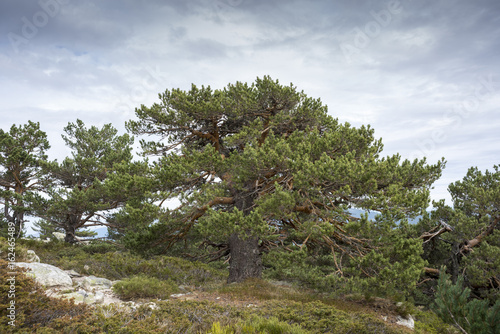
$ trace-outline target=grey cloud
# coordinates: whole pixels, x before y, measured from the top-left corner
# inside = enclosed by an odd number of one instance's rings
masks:
[[[500,63],[497,59],[500,45],[500,2],[493,0],[422,1],[400,0],[401,11],[391,16],[365,47],[359,48],[359,57],[349,63],[340,46],[343,42],[353,44],[357,29],[363,30],[388,8],[388,2],[375,1],[235,0],[122,0],[68,0],[60,9],[17,54],[9,43],[7,32],[21,33],[23,16],[29,19],[41,9],[38,1],[5,0],[0,2],[0,83],[5,89],[0,92],[0,124],[2,128],[32,120],[40,120],[55,142],[59,141],[62,127],[79,117],[90,124],[110,123],[121,129],[137,105],[155,103],[158,93],[166,88],[189,88],[191,82],[221,88],[229,82],[254,80],[256,76],[269,74],[284,83],[292,82],[312,97],[319,97],[327,104],[332,115],[357,126],[370,123],[386,144],[387,154],[399,153],[409,156],[431,138],[434,130],[447,131],[447,140],[436,144],[427,152],[432,162],[443,155],[450,161],[442,179],[449,180],[457,170],[464,171],[476,161],[482,170],[498,162],[498,135],[499,117],[494,103],[500,92]],[[496,86],[489,96],[481,100],[480,108],[449,130],[442,116],[476,91],[479,77],[492,76]],[[446,186],[443,182],[438,192],[443,193]],[[64,150],[59,143],[56,150]]]

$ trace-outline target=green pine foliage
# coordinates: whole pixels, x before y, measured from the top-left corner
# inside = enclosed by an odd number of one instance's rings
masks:
[[[369,125],[356,128],[330,116],[326,106],[296,88],[265,76],[250,84],[237,82],[221,89],[193,85],[190,90],[172,89],[160,94],[158,103],[136,109],[136,119],[125,124],[131,134],[154,136],[141,140],[142,155],[155,157],[151,160],[133,161],[132,146],[134,138],[129,134],[119,135],[113,124],[87,127],[80,119],[64,128],[63,139],[72,153],[61,162],[49,161],[46,152],[50,146],[38,123],[32,122],[0,131],[0,253],[4,261],[16,241],[17,260],[25,260],[28,249],[34,249],[43,262],[90,275],[122,280],[114,289],[124,299],[166,299],[182,285],[184,289],[209,291],[258,300],[262,304],[257,309],[206,302],[159,302],[156,310],[144,306],[132,312],[112,306],[92,310],[42,296],[40,289],[32,280],[19,273],[19,332],[55,333],[90,332],[150,333],[168,331],[202,333],[393,333],[400,332],[369,314],[346,314],[325,301],[330,297],[367,303],[378,300],[405,301],[397,312],[415,314],[417,333],[454,333],[435,314],[465,333],[500,333],[500,164],[484,172],[472,166],[463,179],[449,185],[453,206],[437,201],[432,212],[427,212],[430,188],[444,167],[444,159],[431,165],[425,160],[404,160],[398,155],[382,157],[383,145]],[[66,232],[66,242],[41,243],[21,239],[25,220],[34,215],[42,239],[51,238],[54,231]],[[87,226],[107,225],[111,241],[95,241],[87,245],[72,245],[78,237],[93,237]],[[351,208],[381,212],[375,219],[351,217]],[[436,314],[413,307],[413,300],[426,307],[434,300]],[[3,314],[8,290],[2,280],[0,304]],[[286,282],[287,289],[256,278],[260,276]],[[0,260],[3,281],[7,262]],[[2,322],[0,332],[14,332]],[[447,266],[449,275],[441,268],[439,280],[435,276],[441,266]],[[227,276],[229,282],[244,282],[221,287]],[[422,217],[417,225],[407,223],[418,216]],[[171,208],[173,202],[181,202],[177,208]]]
[[[291,280],[313,288],[334,293],[338,295],[356,293],[371,297],[389,297],[394,300],[402,301],[408,299],[414,293],[421,278],[425,262],[422,258],[422,239],[408,237],[407,226],[402,220],[397,227],[392,219],[380,215],[372,222],[366,216],[345,226],[347,232],[358,240],[364,240],[366,248],[363,254],[356,253],[356,249],[344,244],[345,249],[350,251],[350,256],[340,253],[336,254],[324,249],[305,246],[297,247],[290,246],[287,250],[275,249],[264,256],[264,263],[266,267],[265,275],[270,278]]]
[[[452,283],[449,275],[445,273],[445,268],[442,268],[436,292],[435,307],[436,313],[446,322],[452,324],[458,328],[464,333],[477,334],[495,334],[500,332],[500,301],[497,301],[491,308],[487,300],[470,300],[470,289],[464,286],[463,276],[459,276],[455,284]]]
[[[500,298],[500,172],[498,164],[490,171],[481,172],[475,167],[470,168],[463,179],[450,184],[449,191],[453,200],[453,206],[445,205],[444,200],[432,203],[436,209],[429,214],[425,214],[415,228],[414,236],[424,236],[424,250],[423,257],[431,268],[447,267],[454,282],[460,274],[464,274],[464,285],[469,288],[474,296],[488,299],[490,304],[494,304]],[[431,296],[434,283],[422,286],[423,292]],[[440,231],[445,231],[434,237],[430,236]]]
[[[47,175],[41,167],[41,163],[47,159],[46,151],[50,148],[46,133],[40,130],[40,124],[30,121],[28,123],[20,126],[12,125],[9,131],[0,130],[0,212],[2,212],[2,217],[0,217],[0,236],[17,238],[22,235],[26,214],[30,214],[32,210],[30,203],[30,197],[44,188],[48,181]]]
[[[52,224],[52,229],[63,229],[66,233],[66,242],[76,242],[77,231],[86,227],[104,225],[108,225],[104,217],[106,212],[119,208],[125,204],[130,197],[141,196],[144,191],[136,180],[136,173],[145,167],[140,163],[132,163],[132,148],[133,138],[126,134],[119,136],[116,129],[109,123],[100,128],[93,126],[87,128],[80,119],[74,123],[70,123],[65,128],[63,138],[66,144],[72,151],[72,156],[65,159],[60,163],[56,161],[43,163],[45,170],[54,180],[49,187],[44,189],[45,195],[38,194],[34,199],[35,214],[43,219],[37,225],[43,231],[50,231]]]
[[[306,242],[340,253],[351,253],[366,246],[345,233],[344,226],[354,219],[346,211],[352,206],[403,215],[420,211],[428,205],[430,185],[440,176],[445,161],[430,165],[424,160],[405,161],[398,155],[382,157],[382,141],[374,137],[374,130],[369,126],[355,128],[330,116],[320,99],[312,99],[292,85],[284,85],[266,76],[250,84],[238,82],[217,90],[193,85],[190,91],[172,89],[160,94],[160,101],[149,107],[143,105],[136,110],[137,119],[127,123],[128,130],[135,135],[157,135],[153,140],[141,140],[143,155],[159,156],[151,172],[163,187],[165,199],[177,197],[182,205],[176,210],[162,212],[156,221],[140,219],[145,224],[142,229],[135,229],[129,240],[136,244],[146,244],[150,248],[162,245],[167,249],[179,241],[201,235],[207,243],[219,247],[219,255],[230,255],[230,282],[260,276],[262,270],[259,245],[278,247],[285,238],[288,243],[302,244]],[[150,209],[146,207],[146,216]]]

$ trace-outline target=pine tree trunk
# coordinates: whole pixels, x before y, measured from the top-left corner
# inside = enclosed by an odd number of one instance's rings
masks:
[[[72,222],[76,219],[72,216],[70,216],[68,221],[65,227],[66,236],[65,237],[65,242],[67,242],[72,244],[77,242],[77,240],[75,237],[76,233],[75,224]]]
[[[262,271],[262,262],[258,244],[259,240],[259,237],[240,238],[238,234],[235,233],[231,235],[229,242],[231,256],[230,261],[230,265],[228,283],[236,282],[240,282],[248,278],[260,278]]]
[[[16,234],[16,238],[20,238],[22,236],[24,219],[24,213],[22,212],[15,212],[14,215],[15,224]]]

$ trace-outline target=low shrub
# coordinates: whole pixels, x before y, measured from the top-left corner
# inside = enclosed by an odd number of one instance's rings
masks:
[[[268,281],[261,279],[251,278],[241,282],[223,286],[217,289],[218,292],[231,295],[234,298],[256,298],[260,300],[270,300],[274,299],[287,300],[291,300],[301,302],[309,302],[319,298],[318,294],[308,289],[303,288],[299,290],[295,288],[276,285]]]
[[[349,313],[339,310],[332,306],[317,301],[306,303],[301,303],[289,301],[283,301],[273,300],[266,303],[259,308],[257,312],[258,315],[265,318],[276,317],[279,321],[300,326],[303,330],[314,333],[347,333],[368,334],[383,333],[390,334],[395,333],[405,333],[402,329],[391,327],[381,319],[376,318],[370,314],[362,313]]]
[[[170,280],[165,281],[152,277],[142,275],[125,279],[114,284],[113,290],[121,299],[128,300],[142,298],[148,298],[167,299],[172,294],[178,291],[178,287]]]
[[[116,251],[120,249],[117,245],[104,241],[100,240],[94,240],[89,243],[85,245],[80,246],[82,250],[86,253],[91,254],[103,254]]]
[[[291,325],[286,322],[280,321],[276,317],[266,318],[252,315],[250,319],[236,323],[235,325],[231,325],[221,326],[219,322],[215,322],[208,333],[213,334],[225,334],[246,333],[251,334],[258,333],[281,334],[306,334],[308,333],[299,326],[295,324]]]

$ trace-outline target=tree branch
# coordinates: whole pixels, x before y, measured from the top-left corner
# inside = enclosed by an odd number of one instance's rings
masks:
[[[478,235],[474,238],[468,241],[462,246],[460,251],[463,252],[469,252],[473,249],[472,248],[478,245],[482,242],[484,238],[493,233],[493,232],[500,221],[500,217],[497,217],[488,227],[487,229]]]
[[[203,215],[209,208],[215,205],[226,204],[233,204],[234,202],[234,197],[215,197],[215,198],[211,200],[206,204],[200,208],[196,208],[196,210],[191,216],[189,220],[193,221],[197,219]]]
[[[438,269],[431,268],[425,267],[423,268],[425,273],[431,275],[439,276],[440,272],[440,270]]]
[[[419,238],[425,240],[423,243],[427,243],[433,239],[434,238],[444,233],[452,231],[452,228],[448,225],[443,227],[436,232],[433,233],[433,231],[435,231],[437,227],[428,232],[423,233]]]

